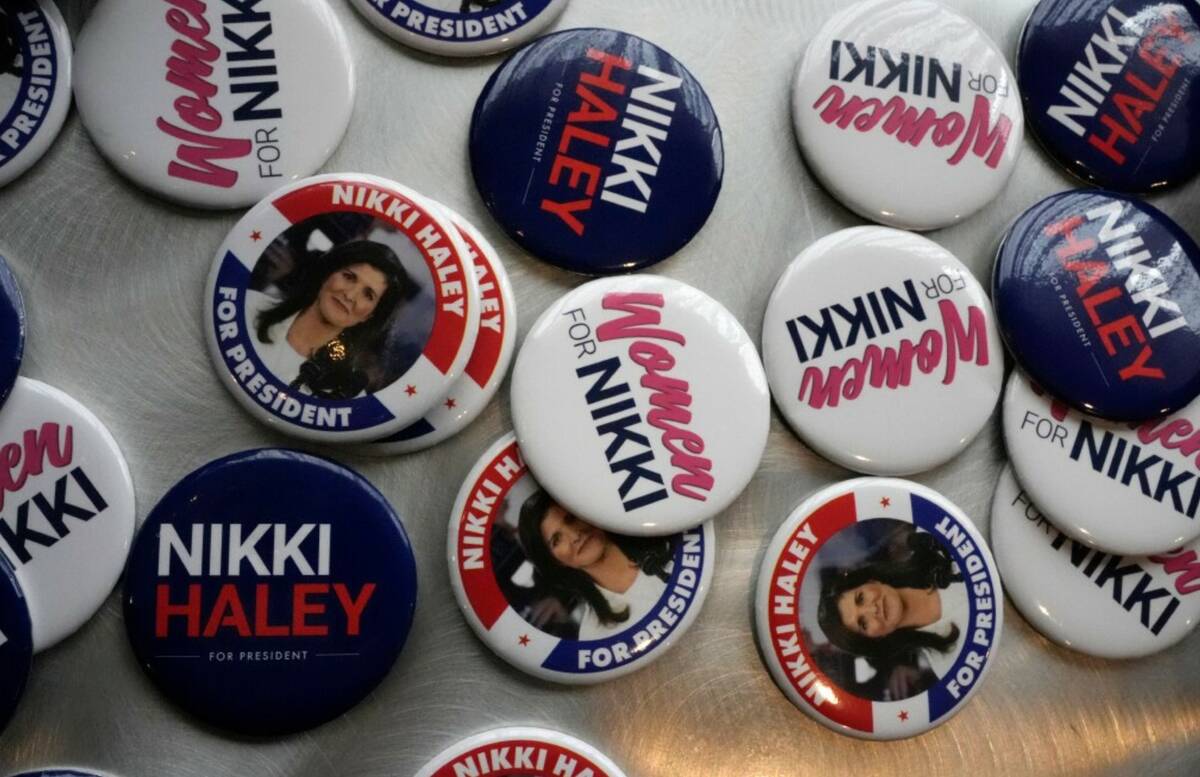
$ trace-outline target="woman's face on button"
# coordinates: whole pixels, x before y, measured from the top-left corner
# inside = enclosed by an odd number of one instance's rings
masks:
[[[603,531],[572,515],[559,505],[552,504],[541,524],[541,534],[546,546],[557,561],[565,567],[576,569],[587,567],[597,562],[603,554],[608,539]]]
[[[897,589],[889,585],[875,581],[869,581],[859,586],[845,591],[837,598],[837,607],[842,624],[851,632],[870,638],[877,638],[886,636],[895,630],[900,622],[904,607],[903,602]]]
[[[318,293],[317,302],[319,311],[323,319],[332,326],[344,330],[364,322],[373,314],[380,299],[387,290],[387,278],[381,271],[367,263],[356,263],[339,269],[326,278]]]

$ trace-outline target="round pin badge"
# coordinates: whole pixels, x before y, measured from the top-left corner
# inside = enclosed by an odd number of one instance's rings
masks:
[[[983,208],[999,194],[1014,170],[1020,151],[1024,117],[1016,85],[1001,50],[974,22],[939,3],[928,0],[866,0],[837,13],[812,37],[797,71],[793,91],[793,119],[799,143],[809,169],[842,204],[867,219],[903,229],[929,230],[955,223]]]
[[[531,675],[561,683],[586,684],[602,682],[641,669],[669,650],[685,633],[701,609],[712,581],[715,535],[711,522],[672,536],[636,537],[607,532],[564,508],[537,483],[527,469],[513,434],[499,439],[476,463],[459,493],[450,520],[448,547],[451,580],[461,609],[476,634],[505,661]]]
[[[478,284],[480,309],[478,331],[471,356],[462,374],[450,387],[446,395],[420,420],[400,431],[365,447],[366,452],[381,455],[402,454],[426,449],[453,436],[477,419],[494,396],[506,374],[514,353],[517,323],[515,298],[510,280],[497,252],[478,229],[457,213],[449,211],[447,216],[467,246]]]
[[[16,709],[24,690],[31,666],[33,653],[32,630],[28,607],[23,593],[7,564],[0,558],[0,733],[4,730]]]
[[[417,421],[446,394],[467,365],[477,336],[481,303],[469,250],[456,229],[420,196],[396,183],[371,176],[338,174],[308,178],[271,195],[240,220],[216,255],[206,292],[206,318],[210,353],[223,383],[251,414],[278,430],[302,438],[330,442],[358,442],[386,437]]]
[[[412,624],[417,591],[415,562],[405,531],[387,500],[361,476],[336,463],[295,451],[268,449],[235,454],[215,461],[188,475],[167,493],[150,514],[134,542],[125,581],[125,624],[137,659],[165,694],[195,716],[232,730],[254,735],[281,734],[307,729],[333,719],[359,702],[384,678],[398,656]]]
[[[71,99],[72,57],[71,43],[65,22],[53,0],[12,0],[0,8],[0,187],[11,182],[30,168],[47,152],[65,122]]]
[[[1192,0],[1162,2],[1155,0],[1041,0],[1028,17],[1018,47],[1017,74],[1029,122],[1034,134],[1055,160],[1082,179],[1102,187],[1122,191],[1145,192],[1176,184],[1200,172],[1200,88],[1200,7]]]
[[[700,84],[679,61],[649,41],[616,30],[576,29],[548,35],[514,54],[495,71],[477,101],[470,129],[471,166],[478,190],[491,213],[513,239],[532,254],[561,268],[586,274],[622,273],[650,266],[678,252],[702,228],[714,206],[723,180],[724,158],[721,132],[714,109]]]
[[[259,0],[253,3],[208,3],[173,0],[151,7],[141,0],[107,0],[93,10],[78,39],[75,96],[82,121],[100,152],[123,174],[148,191],[181,204],[207,208],[247,208],[276,189],[315,172],[334,151],[348,127],[356,90],[349,45],[338,19],[326,0]]]
[[[1002,415],[1005,441],[1015,473],[1035,503],[1056,526],[1080,542],[1118,554],[1149,555],[1174,549],[1200,538],[1200,400],[1172,416],[1137,424],[1115,423],[1079,413],[1033,385],[1023,374],[1014,370],[1006,390]]]
[[[553,730],[531,727],[507,727],[484,732],[465,739],[448,748],[417,772],[416,777],[460,777],[464,775],[488,775],[520,777],[624,777],[624,773],[607,757],[595,748],[576,738]]]
[[[554,22],[566,6],[567,0],[354,0],[354,5],[373,25],[395,40],[422,51],[447,56],[479,56],[491,54],[524,44],[540,34]]]
[[[990,416],[1002,389],[1003,351],[988,296],[966,266],[940,245],[914,234],[883,227],[857,227],[830,234],[803,251],[782,274],[768,303],[763,326],[763,357],[774,400],[793,429],[822,455],[850,469],[881,475],[903,475],[928,469],[952,459],[974,438]]]
[[[553,304],[535,323],[518,354],[512,377],[511,404],[516,435],[531,470],[549,493],[570,512],[610,531],[636,535],[665,535],[698,526],[728,508],[753,477],[764,450],[769,426],[769,394],[761,361],[745,330],[731,313],[704,292],[674,280],[651,274],[595,280],[570,291]]]
[[[34,650],[43,651],[74,633],[101,608],[118,581],[125,564],[135,529],[135,497],[129,470],[121,450],[107,428],[82,404],[61,391],[34,380],[20,377],[0,417],[0,454],[7,466],[0,478],[0,555],[10,562],[25,593],[33,626]]]
[[[1074,541],[1045,518],[1016,479],[1011,467],[1004,467],[994,497],[991,520],[992,547],[1008,595],[1024,617],[1041,633],[1060,645],[1102,658],[1134,658],[1157,653],[1175,644],[1195,628],[1200,617],[1200,543],[1157,555],[1136,557],[1112,555]]]
[[[110,777],[106,774],[89,770],[86,771],[73,768],[52,768],[26,772],[12,776],[15,777]]]
[[[1023,213],[1008,231],[998,251],[993,280],[993,295],[1000,331],[1014,357],[1034,381],[1061,400],[1086,413],[1117,421],[1138,422],[1178,410],[1200,395],[1200,247],[1166,215],[1140,200],[1106,192],[1070,191],[1049,196]]]
[[[943,496],[919,484],[893,479],[862,478],[831,485],[801,502],[776,533],[764,557],[756,588],[756,631],[764,658],[774,679],[790,701],[821,724],[846,735],[871,739],[895,739],[918,735],[950,719],[976,693],[990,665],[1002,629],[1003,603],[1001,583],[985,541],[966,515]]]
[[[26,333],[26,319],[23,298],[19,285],[6,260],[0,254],[0,407],[2,407],[16,382],[23,359]]]

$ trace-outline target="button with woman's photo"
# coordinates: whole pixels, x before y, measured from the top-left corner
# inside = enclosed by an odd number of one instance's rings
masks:
[[[944,722],[960,710],[977,691],[991,663],[1003,625],[1003,597],[998,574],[984,538],[960,509],[934,490],[905,480],[863,478],[834,484],[805,499],[782,524],[766,552],[756,585],[756,630],[762,654],[773,678],[789,700],[815,720],[841,734],[870,739],[895,739],[918,735]]]
[[[991,542],[1006,592],[1026,620],[1047,638],[1070,649],[1105,658],[1136,658],[1156,653],[1173,646],[1195,629],[1200,616],[1200,542],[1151,556],[1124,556],[1101,551],[1074,540],[1047,520],[1017,480],[1010,465],[1005,467],[998,482],[991,511]]]
[[[13,388],[19,373],[24,354],[26,331],[26,317],[23,298],[20,287],[5,258],[0,254],[0,407],[2,407]]]
[[[447,56],[484,56],[522,45],[540,34],[553,23],[566,6],[568,0],[353,0],[355,6],[370,23],[395,40],[422,51]]]
[[[422,419],[394,434],[362,447],[363,452],[372,455],[395,455],[423,450],[452,437],[476,420],[494,396],[506,374],[514,353],[517,324],[516,304],[511,282],[499,255],[492,245],[476,227],[459,214],[440,204],[427,199],[428,204],[445,212],[446,218],[458,231],[468,249],[479,287],[480,311],[478,331],[472,354],[462,374],[439,401]]]
[[[24,691],[31,667],[33,651],[31,619],[26,599],[9,566],[0,558],[0,733],[4,730],[16,709]]]
[[[767,441],[770,411],[766,376],[754,345],[734,315],[707,294],[682,282],[659,276],[643,274],[595,280],[565,294],[536,321],[517,355],[512,380],[511,399],[514,429],[530,468],[549,493],[571,513],[613,532],[657,537],[690,529],[717,516],[734,502],[755,474]]]
[[[0,7],[0,187],[11,182],[35,164],[49,149],[64,124],[71,101],[72,49],[66,24],[54,0],[6,0]]]
[[[624,773],[609,758],[592,746],[572,736],[548,729],[523,726],[494,729],[472,736],[454,744],[436,756],[418,772],[415,777],[462,777],[466,775],[488,775],[520,777],[624,777]]]
[[[287,435],[328,442],[361,442],[388,436],[415,422],[444,397],[466,367],[477,337],[481,303],[470,251],[452,224],[417,194],[396,183],[369,175],[318,176],[282,189],[254,208],[237,224],[216,256],[206,295],[206,328],[210,353],[223,383],[254,416]]]
[[[509,434],[497,441],[477,462],[459,493],[450,520],[448,542],[451,578],[458,601],[471,627],[492,650],[515,667],[540,678],[568,684],[597,683],[639,670],[669,650],[691,625],[702,606],[712,580],[716,537],[711,522],[673,536],[635,537],[607,532],[564,508],[537,483],[525,465],[514,435]]]
[[[1008,454],[1016,476],[1041,511],[1058,528],[1082,544],[1116,554],[1138,556],[1169,552],[1200,538],[1200,399],[1168,417],[1153,419],[1140,424],[1110,422],[1078,412],[1031,382],[1020,370],[1013,370],[1004,395],[1002,426]]]

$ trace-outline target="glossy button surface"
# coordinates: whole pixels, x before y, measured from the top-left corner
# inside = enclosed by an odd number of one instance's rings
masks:
[[[474,56],[491,54],[523,44],[534,38],[554,22],[566,6],[567,0],[352,0],[355,6],[371,24],[394,39],[421,51],[448,56]]]

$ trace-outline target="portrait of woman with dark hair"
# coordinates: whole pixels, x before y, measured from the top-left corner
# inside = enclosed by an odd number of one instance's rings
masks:
[[[282,290],[282,298],[253,291],[247,293],[247,320],[255,334],[255,349],[267,370],[296,391],[321,398],[343,400],[359,396],[371,387],[365,363],[385,347],[388,327],[399,306],[419,291],[392,249],[380,242],[358,239],[336,245],[316,258],[299,265],[296,279]]]
[[[626,630],[652,609],[665,592],[672,565],[673,550],[670,538],[637,538],[608,533],[571,514],[555,502],[546,492],[539,489],[526,498],[520,509],[518,532],[519,542],[534,570],[534,584],[559,600],[565,608],[581,610],[578,640],[592,640],[606,638]]]
[[[953,666],[962,646],[969,609],[966,586],[948,553],[933,536],[912,529],[904,541],[905,552],[888,554],[887,558],[871,559],[851,568],[828,570],[823,576],[817,612],[817,622],[829,642],[843,651],[868,660],[877,668],[909,656],[920,656],[939,679]]]

